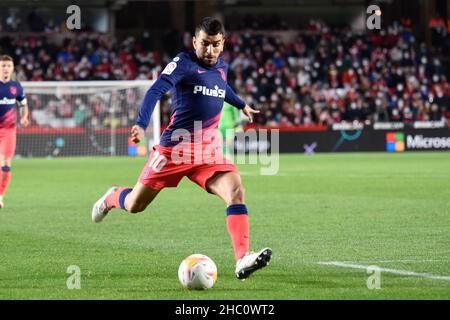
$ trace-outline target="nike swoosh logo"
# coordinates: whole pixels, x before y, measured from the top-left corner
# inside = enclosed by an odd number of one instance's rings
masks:
[[[206,72],[205,70],[197,70],[198,74],[202,74]]]

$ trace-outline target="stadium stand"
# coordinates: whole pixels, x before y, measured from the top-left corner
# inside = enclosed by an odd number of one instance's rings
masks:
[[[236,90],[255,104],[262,112],[256,120],[260,126],[329,125],[343,121],[365,123],[388,122],[438,121],[450,118],[450,88],[446,72],[437,55],[424,44],[418,42],[408,27],[397,22],[379,32],[356,33],[349,28],[333,28],[318,20],[311,20],[308,24],[296,30],[288,30],[289,37],[283,39],[271,30],[249,31],[232,31],[228,33],[226,48],[223,56],[230,64],[229,81]],[[52,38],[54,33],[42,33],[20,36],[5,36],[0,38],[0,51],[13,55],[17,62],[17,77],[19,81],[68,80],[119,80],[152,79],[171,58],[169,54],[154,50],[148,44],[148,33],[138,37],[114,37],[97,33],[82,32],[73,37],[64,39],[57,44]],[[165,97],[162,102],[162,125],[166,124],[170,118],[168,103],[171,97]],[[74,117],[76,106],[71,106],[64,113],[65,117]],[[279,29],[284,29],[284,24],[276,17],[272,17]],[[441,41],[438,52],[446,52],[445,41]],[[55,109],[50,105],[39,108]],[[252,21],[247,21],[245,26],[252,25]],[[262,26],[267,26],[267,22],[259,22]]]

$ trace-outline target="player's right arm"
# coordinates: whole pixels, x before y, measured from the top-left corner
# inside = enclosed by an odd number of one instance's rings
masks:
[[[141,104],[139,111],[138,117],[135,125],[131,129],[131,135],[133,143],[137,143],[144,138],[146,128],[147,128],[152,114],[158,100],[167,92],[172,88],[172,84],[163,78],[159,77],[157,80],[147,92]]]
[[[131,135],[133,143],[137,143],[144,138],[145,131],[148,126],[151,116],[157,102],[162,96],[164,94],[173,88],[178,82],[182,80],[186,73],[186,67],[184,59],[178,56],[166,66],[157,80],[147,92],[141,104],[138,117],[135,125],[131,129]]]

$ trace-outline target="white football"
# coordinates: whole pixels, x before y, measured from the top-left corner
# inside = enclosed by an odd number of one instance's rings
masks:
[[[181,282],[182,286],[188,289],[201,290],[208,289],[212,288],[215,283],[217,279],[217,269],[216,265],[212,259],[205,255],[201,254],[192,254],[184,259],[181,263],[179,267],[178,274],[179,281]]]

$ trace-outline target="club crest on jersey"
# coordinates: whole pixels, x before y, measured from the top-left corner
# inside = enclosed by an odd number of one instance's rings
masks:
[[[172,62],[169,63],[162,72],[162,74],[166,74],[169,75],[176,69],[177,65],[177,63],[172,61]]]
[[[17,88],[15,86],[11,86],[10,88],[9,86],[9,90],[11,94],[16,95],[17,93]]]
[[[194,87],[194,89],[193,93],[195,94],[199,93],[203,95],[221,98],[225,98],[225,90],[221,89],[216,85],[215,87],[214,85],[214,89],[207,88],[206,86],[200,86],[198,85]]]
[[[226,78],[224,70],[221,68],[216,69],[220,72],[222,80],[226,81]]]

